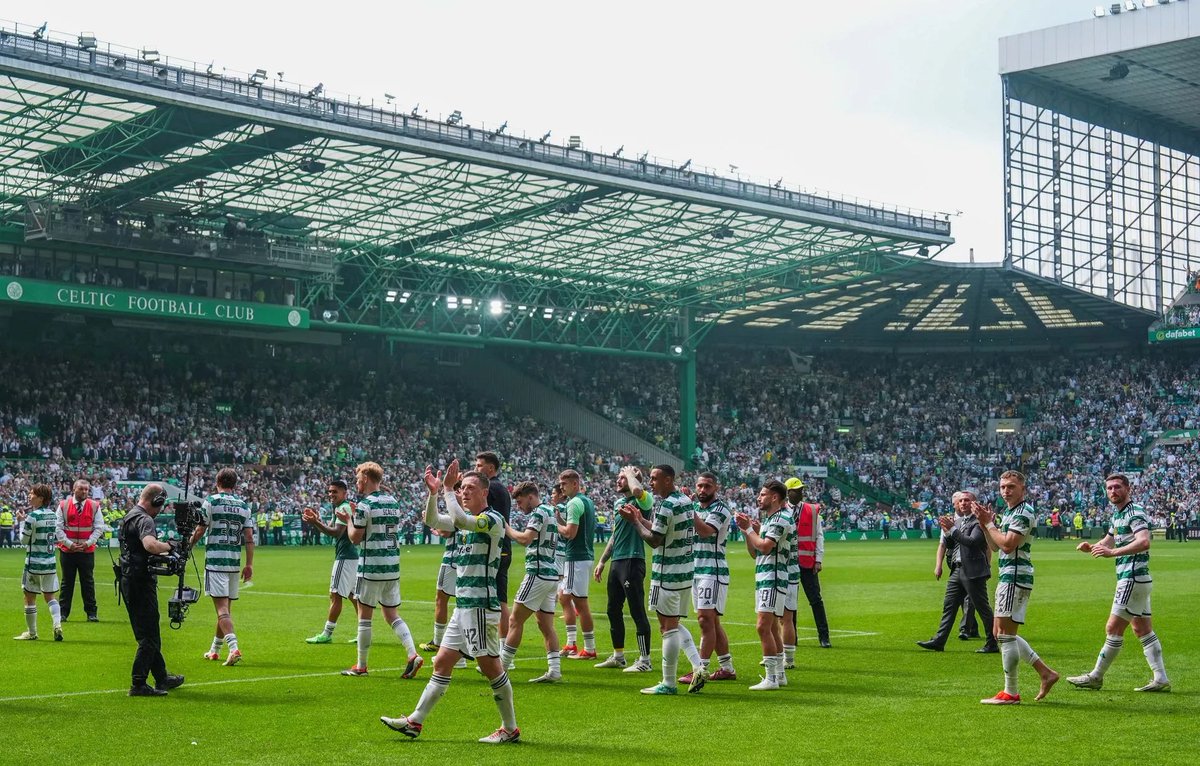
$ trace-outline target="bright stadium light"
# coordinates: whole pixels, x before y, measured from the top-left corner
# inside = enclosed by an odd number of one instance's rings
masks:
[[[141,50],[141,58],[148,63],[154,63],[158,61],[160,57],[159,51],[153,49]]]
[[[1099,18],[1107,15],[1107,11],[1104,6],[1098,5],[1094,7],[1093,12],[1094,17]]]
[[[78,36],[78,47],[84,50],[95,50],[98,44],[97,39],[92,33],[85,33]]]
[[[461,299],[462,306],[472,306],[474,302],[472,297],[465,297]]]
[[[499,316],[503,311],[503,301],[500,299],[492,299],[489,303],[489,313],[494,316]]]
[[[267,71],[265,69],[259,68],[248,77],[250,83],[254,85],[261,85],[267,79],[268,75]]]
[[[447,295],[446,298],[446,303],[447,309],[452,310],[457,309],[458,305],[458,298],[453,295]]]
[[[673,355],[678,356],[682,356],[684,352],[684,348],[680,345],[673,345],[670,350]]]

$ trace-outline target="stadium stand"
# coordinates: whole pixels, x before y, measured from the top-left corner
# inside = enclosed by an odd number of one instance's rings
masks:
[[[61,497],[76,476],[90,477],[107,503],[120,509],[132,498],[116,481],[181,476],[189,453],[206,484],[221,464],[243,466],[247,495],[258,509],[283,511],[293,530],[302,507],[320,502],[327,478],[348,475],[357,462],[371,458],[387,466],[415,531],[420,497],[419,467],[492,448],[504,455],[504,477],[549,482],[565,465],[583,468],[604,513],[609,481],[632,456],[607,454],[560,430],[464,392],[428,356],[385,356],[367,348],[310,348],[188,336],[133,336],[119,348],[108,343],[81,354],[89,340],[65,334],[48,352],[33,346],[15,349],[0,364],[0,503],[22,504],[28,482],[48,479]],[[1200,504],[1187,489],[1200,466],[1196,440],[1155,440],[1160,434],[1195,429],[1200,421],[1200,363],[1157,354],[1096,357],[1070,366],[1048,357],[998,360],[924,356],[916,360],[829,356],[803,375],[773,352],[717,349],[700,356],[698,468],[719,473],[735,506],[752,509],[754,489],[767,477],[790,475],[799,466],[824,466],[830,480],[809,477],[809,496],[824,503],[834,528],[877,528],[885,512],[896,527],[920,528],[926,512],[944,512],[953,489],[973,485],[992,498],[1000,469],[1014,466],[1026,471],[1039,509],[1084,513],[1088,527],[1099,523],[1103,500],[1100,476],[1115,469],[1140,473],[1138,488],[1163,527],[1175,513],[1194,517]],[[677,437],[678,403],[669,365],[562,354],[521,355],[517,361],[623,427],[671,450]],[[1022,418],[1017,434],[988,434],[990,418]]]

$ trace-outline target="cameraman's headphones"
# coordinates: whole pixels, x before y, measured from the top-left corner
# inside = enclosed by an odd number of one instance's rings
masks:
[[[150,500],[150,505],[156,508],[161,508],[166,504],[168,497],[166,493],[161,491]]]

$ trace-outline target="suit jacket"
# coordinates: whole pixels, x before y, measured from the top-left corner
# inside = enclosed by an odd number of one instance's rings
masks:
[[[950,537],[958,548],[963,573],[968,579],[989,578],[991,574],[991,569],[987,554],[987,543],[983,531],[975,518],[971,516],[964,519],[962,525],[951,530]]]

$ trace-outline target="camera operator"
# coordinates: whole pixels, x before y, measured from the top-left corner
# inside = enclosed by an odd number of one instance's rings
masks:
[[[134,635],[138,644],[132,668],[132,684],[128,696],[165,696],[168,691],[183,684],[184,676],[167,673],[161,650],[157,580],[148,570],[149,556],[170,553],[177,544],[157,540],[155,518],[167,503],[167,496],[162,485],[151,483],[142,490],[138,503],[123,519],[120,529],[120,591],[126,605]],[[157,683],[152,687],[147,682],[151,674]]]

